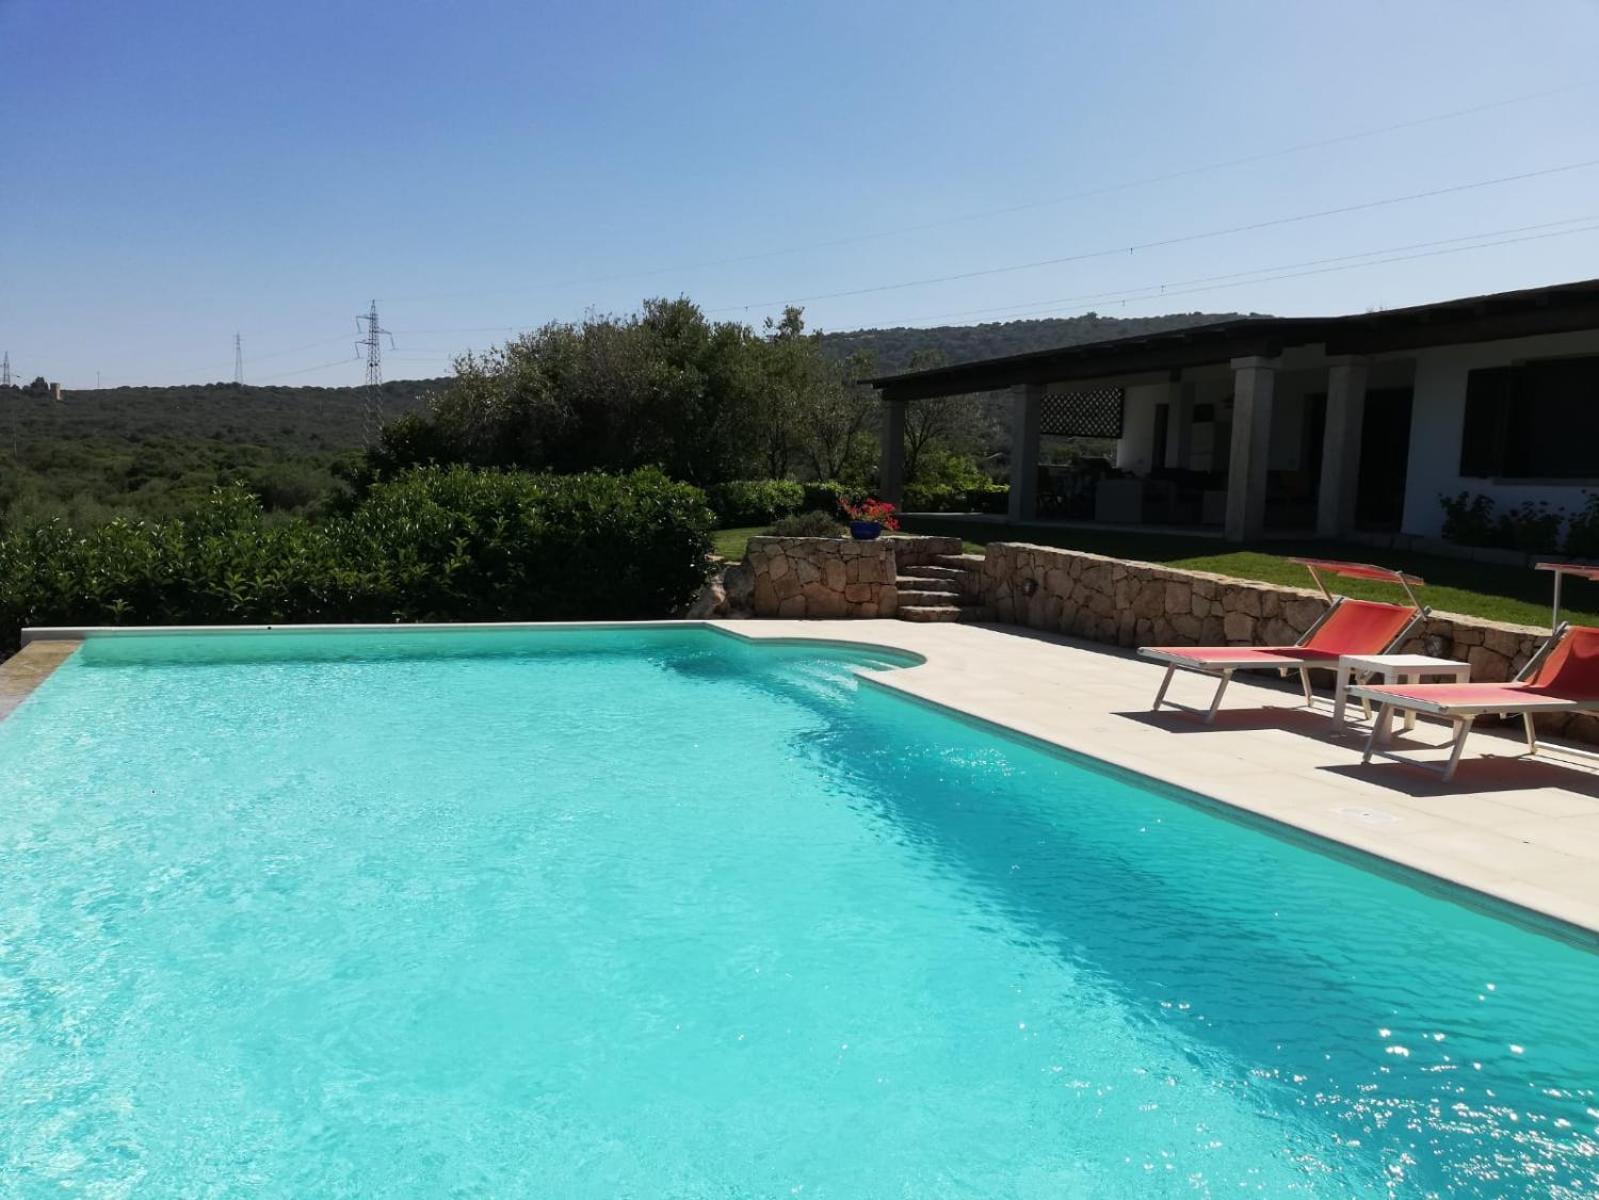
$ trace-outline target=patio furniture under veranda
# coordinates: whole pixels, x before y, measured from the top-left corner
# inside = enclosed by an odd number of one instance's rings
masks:
[[[1336,669],[1342,655],[1377,654],[1400,646],[1429,611],[1416,598],[1412,587],[1423,586],[1422,579],[1379,566],[1298,557],[1292,561],[1306,567],[1328,603],[1328,608],[1295,644],[1279,646],[1142,647],[1139,654],[1168,667],[1151,708],[1158,710],[1163,704],[1213,721],[1229,681],[1237,671],[1276,670],[1283,674],[1298,672],[1307,705],[1314,704],[1309,675],[1311,668]],[[1409,604],[1395,604],[1334,596],[1324,583],[1323,572],[1349,578],[1395,583],[1404,588]],[[1219,680],[1209,706],[1204,710],[1166,699],[1167,692],[1177,670],[1206,674]]]

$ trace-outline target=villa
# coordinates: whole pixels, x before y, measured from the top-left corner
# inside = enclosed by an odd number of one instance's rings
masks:
[[[1278,534],[1438,536],[1443,517],[1438,497],[1466,491],[1484,494],[1503,506],[1545,501],[1559,507],[1582,506],[1583,488],[1599,482],[1599,278],[1559,285],[1330,318],[1254,317],[876,378],[886,408],[881,468],[884,494],[896,499],[902,491],[902,434],[907,403],[923,398],[1009,390],[1013,393],[1011,523],[1055,519],[1210,530],[1236,543]],[[1115,438],[1114,471],[1040,466],[1043,437]]]

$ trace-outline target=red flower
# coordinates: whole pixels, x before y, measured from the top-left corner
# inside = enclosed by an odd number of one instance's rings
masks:
[[[841,502],[843,509],[851,520],[876,523],[891,531],[897,531],[900,526],[896,515],[897,509],[894,504],[871,497],[862,500]]]

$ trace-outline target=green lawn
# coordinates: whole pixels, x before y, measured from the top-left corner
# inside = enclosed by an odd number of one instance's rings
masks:
[[[967,549],[977,553],[988,540],[1023,541],[1261,581],[1307,587],[1312,586],[1306,570],[1288,560],[1295,555],[1375,563],[1407,571],[1428,581],[1419,598],[1436,610],[1534,626],[1548,626],[1553,577],[1544,572],[1337,542],[1287,541],[1237,547],[1214,539],[1171,534],[1148,534],[1089,529],[1032,528],[1022,531],[956,519],[916,518],[908,520],[911,532],[955,534],[967,539]],[[1562,617],[1599,625],[1599,585],[1569,578],[1564,587]],[[1335,589],[1358,598],[1393,599],[1398,590],[1386,584],[1340,579]]]
[[[765,526],[721,529],[713,533],[714,552],[725,559],[734,560],[742,559],[749,537],[766,533],[769,527]]]

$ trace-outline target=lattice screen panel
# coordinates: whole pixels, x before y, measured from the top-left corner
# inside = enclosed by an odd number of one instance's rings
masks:
[[[1119,387],[1104,387],[1096,389],[1067,392],[1047,392],[1042,399],[1040,433],[1047,435],[1104,438],[1120,438],[1123,428],[1124,390]]]

